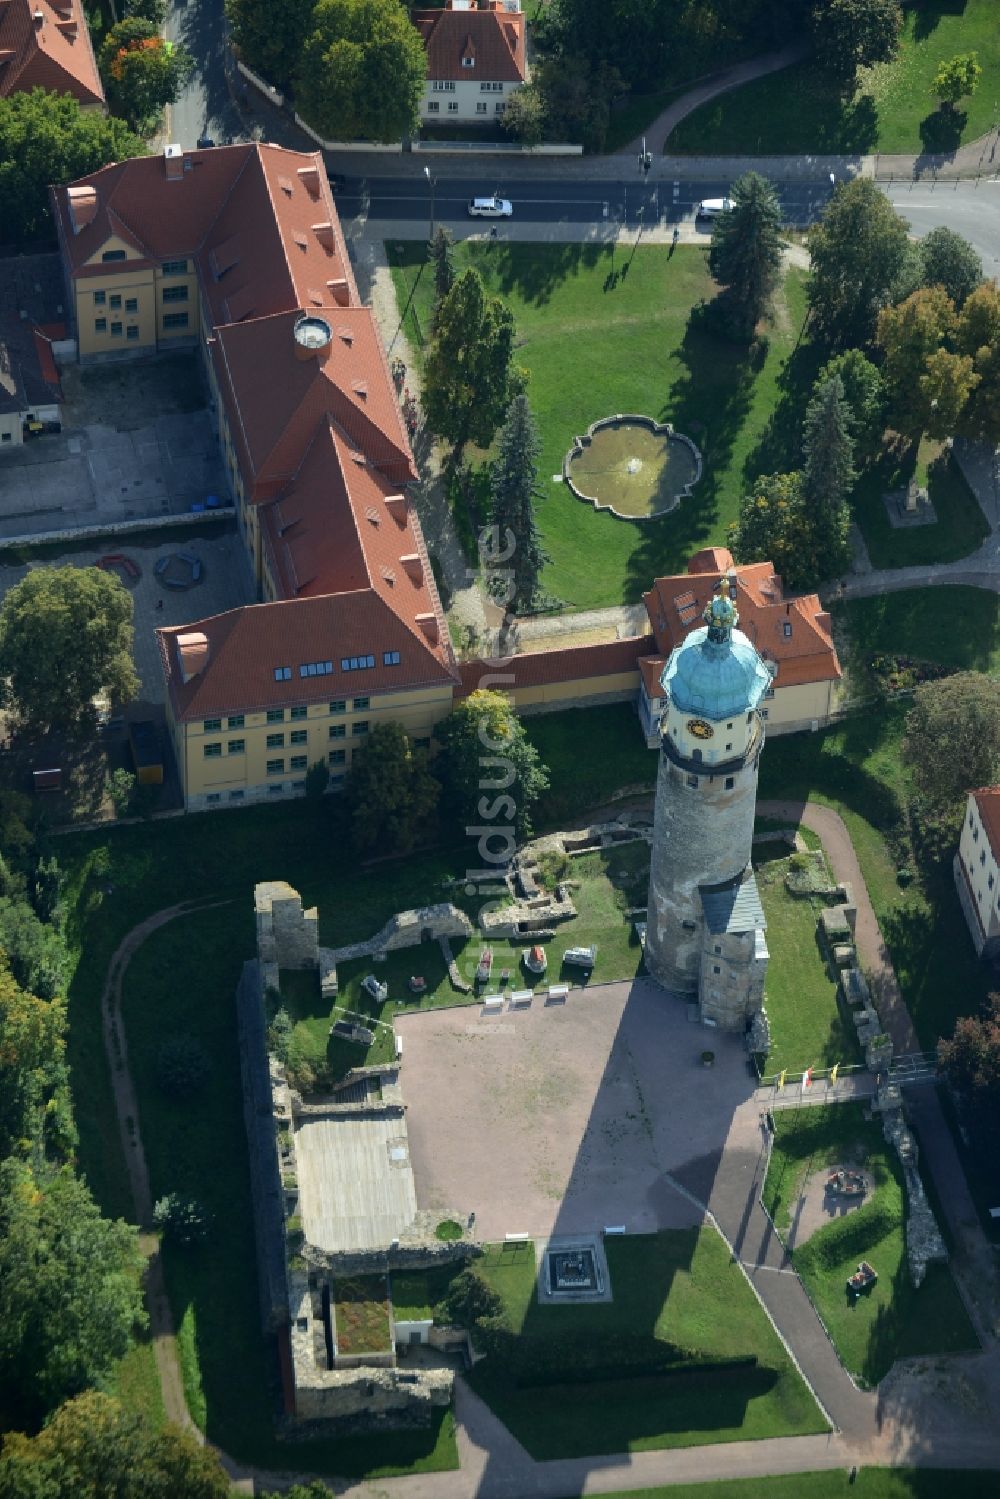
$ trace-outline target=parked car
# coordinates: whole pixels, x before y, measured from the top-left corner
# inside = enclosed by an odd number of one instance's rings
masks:
[[[732,203],[728,197],[703,200],[698,204],[696,211],[696,219],[716,217],[730,210]]]
[[[206,149],[215,147],[215,143],[214,139],[206,135],[205,136],[199,137],[197,141],[197,149]]]
[[[512,218],[512,205],[510,201],[495,195],[490,197],[478,197],[471,200],[468,206],[468,216],[473,217],[496,218]]]
[[[361,988],[375,1003],[383,1003],[387,997],[387,985],[379,981],[374,974],[369,974],[362,982]]]

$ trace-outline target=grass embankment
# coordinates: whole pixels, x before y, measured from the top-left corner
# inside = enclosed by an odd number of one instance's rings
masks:
[[[457,1464],[452,1417],[446,1412],[428,1431],[289,1444],[274,1439],[273,1430],[278,1365],[274,1346],[262,1337],[259,1321],[252,1209],[236,1035],[234,992],[243,959],[254,942],[252,908],[246,900],[221,909],[185,916],[151,936],[138,951],[126,974],[124,1012],[132,1071],[141,1105],[141,1127],[154,1199],[172,1190],[195,1196],[210,1211],[212,1227],[207,1242],[195,1250],[164,1246],[164,1269],[176,1324],[185,1392],[190,1410],[207,1437],[237,1459],[275,1469],[371,1476],[402,1471],[431,1471]],[[209,1083],[195,1098],[177,1102],[165,1097],[155,1078],[156,1058],[163,1041],[179,1032],[198,1039],[213,1063]],[[338,1332],[363,1339],[372,1322],[370,1297],[357,1314],[338,1304]],[[383,1305],[384,1333],[380,1347],[388,1342],[388,1314]]]
[[[767,922],[767,941],[770,954],[766,987],[772,1046],[766,1064],[768,1075],[786,1068],[797,1073],[810,1066],[825,1068],[837,1063],[844,1065],[862,1060],[854,1026],[844,1012],[819,939],[818,922],[825,903],[820,897],[792,895],[784,884],[790,859],[779,844],[764,844],[754,848],[754,867]]]
[[[762,1199],[783,1235],[794,1220],[805,1178],[835,1164],[851,1164],[871,1174],[874,1184],[862,1207],[825,1225],[794,1250],[794,1263],[847,1369],[868,1385],[876,1385],[899,1357],[976,1349],[979,1344],[947,1266],[931,1266],[919,1291],[912,1286],[905,1254],[905,1186],[899,1160],[885,1141],[878,1119],[865,1120],[861,1105],[841,1105],[834,1109],[781,1110],[775,1116],[775,1139]],[[848,1295],[846,1281],[864,1258],[878,1270],[878,1284],[857,1298]]]
[[[667,153],[774,154],[809,152],[849,153],[949,151],[988,132],[995,123],[995,102],[1000,81],[1000,40],[994,0],[922,0],[922,4],[906,6],[899,54],[892,62],[861,71],[855,92],[845,99],[812,58],[710,101],[679,124],[665,144]],[[978,90],[953,113],[941,110],[933,90],[933,77],[942,60],[974,50],[984,71]]]
[[[548,1382],[536,1386],[497,1366],[492,1354],[476,1365],[471,1378],[475,1388],[535,1459],[656,1449],[825,1430],[825,1422],[721,1240],[711,1228],[605,1240],[613,1298],[610,1303],[568,1306],[538,1305],[534,1245],[494,1246],[476,1266],[501,1296],[510,1328],[543,1351],[546,1366],[564,1350],[568,1380],[575,1363],[572,1349],[586,1345],[589,1357],[608,1359],[604,1377],[561,1385]],[[641,1377],[630,1375],[626,1360],[639,1343],[653,1349],[659,1341],[688,1353],[678,1358],[677,1371]],[[693,1357],[724,1361],[757,1360],[716,1370],[691,1368]]]
[[[716,294],[703,248],[642,246],[633,251],[590,245],[534,245],[481,240],[456,246],[456,269],[475,265],[493,293],[501,295],[514,313],[518,337],[517,360],[530,374],[529,396],[541,432],[539,527],[550,559],[541,582],[550,594],[576,609],[635,602],[656,576],[683,571],[692,552],[705,545],[724,543],[727,525],[736,519],[745,462],[758,443],[777,402],[780,378],[806,313],[801,273],[789,272],[763,358],[710,333],[700,306]],[[617,412],[647,414],[692,437],[703,453],[704,473],[693,493],[668,516],[638,524],[595,512],[554,479],[574,438],[598,418]],[[424,241],[386,244],[405,329],[418,358],[429,325],[433,294]]]

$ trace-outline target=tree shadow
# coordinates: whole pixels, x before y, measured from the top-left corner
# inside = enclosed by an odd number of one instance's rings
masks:
[[[949,107],[943,104],[920,121],[919,130],[924,152],[936,154],[953,154],[961,144],[962,135],[969,116],[966,111]]]
[[[779,394],[775,407],[756,445],[748,455],[744,467],[744,477],[750,483],[762,474],[789,472],[802,467],[802,422],[827,351],[801,338],[777,378]]]
[[[683,569],[690,554],[709,543],[717,529],[721,482],[737,440],[750,412],[756,375],[753,345],[728,343],[714,330],[710,308],[702,305],[692,310],[682,342],[670,361],[679,368],[656,419],[670,422],[676,430],[693,438],[703,457],[703,474],[691,496],[683,500],[668,516],[642,525],[641,540],[629,558],[621,596],[626,603],[639,597],[652,578]]]
[[[942,18],[946,16],[962,16],[965,11],[968,0],[924,0],[913,12],[912,38],[916,43],[927,39],[936,29]]]
[[[515,293],[527,303],[540,307],[545,305],[562,282],[584,270],[593,268],[609,250],[609,244],[596,242],[581,244],[545,244],[545,254],[539,255],[535,244],[519,244],[506,241],[490,242],[484,247],[484,253],[477,257],[477,268],[490,276],[494,289],[509,297]]]

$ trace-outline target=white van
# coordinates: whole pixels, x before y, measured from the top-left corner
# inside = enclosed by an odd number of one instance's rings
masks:
[[[468,206],[469,217],[502,218],[508,218],[512,216],[512,204],[508,201],[497,196],[473,198]]]
[[[696,214],[696,219],[709,218],[714,218],[731,209],[733,202],[727,197],[725,198],[702,200],[697,207]]]

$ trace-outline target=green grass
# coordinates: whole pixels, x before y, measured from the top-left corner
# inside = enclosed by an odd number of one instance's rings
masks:
[[[416,1271],[393,1271],[390,1278],[393,1313],[396,1320],[425,1320],[434,1316],[434,1309],[443,1298],[456,1272],[454,1264],[448,1264],[424,1270]]]
[[[178,1337],[185,1392],[192,1414],[210,1439],[239,1459],[267,1467],[360,1475],[454,1467],[456,1456],[450,1415],[426,1432],[287,1445],[271,1434],[277,1397],[277,1354],[262,1337],[258,1317],[252,1211],[237,1048],[234,992],[243,959],[254,942],[252,908],[246,899],[230,908],[186,916],[151,936],[134,957],[125,980],[124,1018],[136,1091],[142,1101],[140,1121],[154,1199],[173,1189],[196,1196],[212,1214],[212,1231],[207,1244],[193,1251],[164,1246],[164,1269]],[[179,1032],[196,1036],[214,1061],[210,1085],[196,1098],[179,1104],[165,1097],[155,1082],[156,1055],[164,1039]]]
[[[606,1240],[613,1301],[603,1304],[540,1307],[536,1299],[534,1246],[494,1246],[477,1266],[503,1298],[511,1329],[551,1350],[561,1340],[581,1340],[599,1349],[605,1339],[610,1363],[617,1348],[639,1338],[663,1340],[699,1355],[724,1360],[755,1354],[757,1366],[649,1377],[623,1377],[542,1389],[520,1387],[488,1358],[476,1364],[470,1381],[536,1460],[627,1451],[638,1451],[825,1430],[823,1419],[722,1241],[711,1228]]]
[[[811,152],[899,152],[946,151],[986,133],[993,126],[1000,73],[1000,39],[994,0],[926,0],[906,10],[899,54],[894,61],[863,72],[855,96],[843,100],[814,61],[810,59],[713,100],[682,121],[666,143],[667,152],[759,154]],[[976,51],[984,72],[976,95],[963,101],[955,117],[942,114],[932,90],[933,76],[940,62],[959,52]]]
[[[597,708],[575,709],[529,717],[522,721],[527,736],[551,772],[549,790],[540,798],[534,820],[536,826],[568,826],[576,819],[608,803],[615,794],[630,786],[641,794],[654,790],[658,762],[656,752],[647,749],[636,712],[632,704],[615,704]]]
[[[501,242],[465,242],[455,249],[458,270],[472,263],[514,312],[518,336],[517,360],[530,374],[529,395],[541,434],[539,526],[551,560],[541,579],[547,592],[572,607],[597,607],[636,601],[656,576],[683,571],[693,550],[725,541],[726,526],[736,518],[746,460],[758,444],[777,401],[779,380],[805,315],[801,273],[790,271],[765,358],[753,362],[746,349],[723,341],[707,329],[700,304],[715,296],[705,249],[681,246],[672,256],[665,247],[641,246],[634,252],[591,245],[526,245]],[[702,450],[706,469],[693,494],[669,516],[639,524],[596,513],[553,480],[573,439],[599,417],[619,411],[650,415],[691,436]],[[426,246],[422,242],[388,243],[386,247],[408,336],[418,356],[431,311],[432,283],[425,264]]]
[[[788,868],[788,857],[763,857],[767,850],[779,855],[780,845],[757,845],[754,858],[758,884],[767,922],[767,939],[770,958],[766,983],[767,1009],[770,1022],[772,1046],[766,1065],[768,1075],[786,1068],[797,1073],[810,1066],[824,1068],[837,1063],[844,1065],[862,1060],[854,1026],[839,1005],[836,984],[831,977],[819,942],[817,923],[825,902],[815,897],[794,896],[788,892],[783,879]]]
[[[917,1469],[887,1469],[868,1467],[858,1470],[855,1481],[845,1468],[788,1475],[676,1485],[641,1490],[617,1491],[604,1499],[802,1499],[806,1495],[811,1499],[946,1499],[994,1499],[1000,1477],[997,1473],[927,1468]]]
[[[334,1288],[334,1309],[337,1351],[343,1355],[386,1352],[392,1345],[386,1278],[370,1276],[337,1281]]]
[[[937,515],[937,523],[913,528],[892,528],[882,496],[904,487],[914,470],[915,460],[912,452],[902,464],[887,459],[868,470],[857,484],[852,503],[854,514],[862,531],[873,567],[878,569],[941,563],[957,560],[976,550],[988,534],[988,523],[953,456],[949,452],[930,464],[927,474],[927,487]]]
[[[165,1424],[166,1416],[152,1339],[147,1330],[138,1335],[132,1348],[115,1366],[108,1384],[108,1392],[116,1397],[128,1411],[143,1416],[156,1432]]]
[[[779,1111],[775,1116],[775,1139],[762,1197],[780,1231],[787,1233],[805,1177],[836,1163],[852,1162],[871,1173],[875,1186],[862,1207],[820,1229],[794,1251],[794,1263],[846,1367],[855,1377],[874,1387],[897,1358],[977,1349],[979,1344],[947,1266],[931,1266],[919,1291],[912,1287],[906,1262],[904,1237],[905,1191],[900,1161],[885,1141],[878,1120],[865,1120],[860,1104],[832,1107]],[[846,1280],[862,1258],[872,1263],[880,1276],[872,1290],[854,1299],[847,1294]]]
[[[834,613],[844,623],[851,642],[852,654],[865,661],[873,655],[889,653],[958,669],[1000,673],[1000,608],[994,593],[972,587],[950,586],[928,590],[915,589],[893,592],[877,597],[844,601],[833,606]]]

